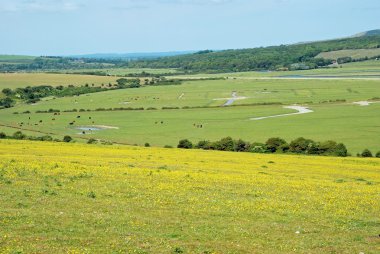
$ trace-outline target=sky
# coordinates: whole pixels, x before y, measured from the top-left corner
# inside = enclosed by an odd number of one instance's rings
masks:
[[[177,0],[0,0],[0,54],[43,55],[66,55],[100,53],[164,52],[171,51],[248,48],[336,38],[348,36],[364,31],[380,28],[380,0],[374,0]]]

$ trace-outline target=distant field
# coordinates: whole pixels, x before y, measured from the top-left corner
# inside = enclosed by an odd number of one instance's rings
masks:
[[[310,70],[298,71],[261,71],[241,72],[229,73],[207,74],[185,75],[180,75],[176,78],[201,78],[205,78],[209,77],[213,78],[218,77],[243,78],[262,78],[295,77],[330,77],[353,78],[380,78],[380,60],[372,60],[368,61],[359,62],[343,64],[342,63],[341,68],[323,68]],[[170,78],[175,78],[173,77],[167,77]]]
[[[108,69],[91,69],[71,70],[62,70],[62,72],[69,73],[75,73],[92,72],[101,71],[99,72],[104,72],[110,75],[117,75],[122,76],[130,74],[140,74],[143,72],[151,74],[162,74],[175,73],[179,70],[173,69],[160,69],[140,68],[112,68]]]
[[[47,85],[57,86],[60,85],[85,85],[86,83],[90,84],[101,85],[102,83],[107,84],[110,82],[115,82],[117,78],[113,77],[107,77],[87,75],[52,74],[38,73],[0,73],[0,91],[5,88],[13,88],[30,86]]]
[[[35,59],[37,57],[29,56],[11,55],[0,55],[0,64],[13,64],[20,63],[18,64],[24,63],[28,63]]]
[[[380,159],[338,158],[328,158],[304,156],[288,156],[168,149],[92,145],[62,144],[30,142],[0,141],[0,219],[0,253],[228,253],[348,253],[377,253],[379,249],[379,225]]]
[[[317,55],[316,58],[332,59],[335,60],[339,58],[347,57],[351,57],[353,59],[361,59],[366,57],[370,58],[373,57],[380,56],[380,48],[377,48],[373,49],[365,49],[345,50],[333,51],[327,52],[323,52]]]
[[[186,82],[182,85],[170,86],[147,87],[136,89],[125,89],[57,99],[47,98],[35,105],[19,105],[13,108],[0,111],[0,123],[8,126],[19,127],[19,123],[24,122],[24,129],[52,133],[59,136],[68,135],[87,138],[94,137],[123,143],[144,145],[145,141],[157,146],[176,145],[181,138],[188,138],[197,141],[204,139],[216,140],[225,136],[263,142],[270,137],[279,136],[289,140],[302,136],[321,141],[331,139],[345,143],[353,155],[368,147],[374,152],[380,149],[380,136],[376,127],[380,125],[380,103],[362,106],[352,104],[353,102],[366,100],[380,96],[380,89],[378,81],[360,80],[232,80],[198,81]],[[120,111],[63,113],[58,117],[51,114],[34,114],[38,110],[58,109],[62,110],[74,109],[121,108],[153,107],[157,110],[133,111]],[[246,99],[236,100],[232,105],[262,103],[283,103],[281,105],[226,107],[174,110],[161,110],[162,107],[207,106],[222,106],[232,95],[233,91]],[[296,104],[309,106],[315,113],[254,121],[248,119],[256,117],[262,117],[296,112],[290,109],[284,109],[283,106]],[[82,136],[77,126],[106,125],[120,128],[89,132]],[[13,112],[23,112],[29,110],[32,114],[13,114]],[[76,120],[75,125],[69,126],[69,122]],[[193,126],[202,124],[203,128],[197,128]],[[80,115],[80,119],[75,118]]]

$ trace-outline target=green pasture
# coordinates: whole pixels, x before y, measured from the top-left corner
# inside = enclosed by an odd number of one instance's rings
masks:
[[[20,105],[10,110],[22,112],[28,110],[32,111],[41,110],[57,109],[61,110],[76,109],[118,108],[123,107],[130,107],[134,108],[143,107],[145,108],[152,107],[159,109],[163,107],[208,106],[222,106],[228,99],[232,97],[232,92],[236,92],[238,97],[246,97],[246,99],[240,99],[235,101],[233,105],[250,104],[275,103],[290,104],[321,103],[329,101],[344,100],[351,102],[371,99],[375,97],[380,97],[380,86],[378,81],[360,80],[260,80],[230,79],[228,80],[215,80],[189,81],[185,82],[181,85],[163,86],[150,86],[133,89],[114,90],[110,91],[63,98],[46,98],[35,105]]]
[[[98,86],[102,84],[115,83],[117,78],[113,77],[87,75],[65,74],[59,74],[37,73],[0,73],[0,91],[5,88],[14,88],[31,86],[48,85],[55,86],[62,85],[66,86],[71,85],[77,85],[94,84]]]
[[[142,145],[147,142],[154,146],[176,145],[179,139],[188,138],[196,142],[203,139],[215,140],[227,136],[231,136],[236,139],[241,138],[246,140],[263,142],[270,137],[282,137],[288,140],[301,136],[321,141],[328,140],[334,140],[345,143],[351,153],[356,153],[366,148],[376,151],[380,149],[380,104],[374,104],[365,107],[348,104],[322,104],[309,106],[315,113],[296,115],[253,121],[249,118],[296,112],[292,110],[283,108],[279,105],[266,106],[234,107],[176,110],[117,111],[107,112],[93,112],[61,113],[60,117],[49,113],[37,114],[10,114],[10,110],[4,110],[0,112],[1,123],[10,126],[18,127],[21,122],[25,123],[21,128],[32,131],[40,131],[58,136],[71,135],[80,138],[99,138],[122,143]],[[76,127],[102,125],[119,128],[97,131],[86,131],[85,136]],[[75,120],[74,126],[68,124]],[[200,124],[203,128],[197,128]]]
[[[125,76],[129,75],[130,74],[139,74],[143,73],[154,74],[160,75],[159,74],[177,73],[179,71],[175,69],[169,69],[161,68],[163,69],[142,68],[109,68],[107,69],[88,69],[68,70],[61,70],[61,72],[66,73],[75,73],[94,72],[98,72],[96,71],[104,72],[110,75]]]
[[[380,83],[376,80],[362,80],[342,79],[332,80],[318,79],[304,80],[270,79],[266,80],[252,79],[228,79],[219,80],[186,81],[182,85],[162,86],[150,86],[133,89],[123,89],[63,98],[46,98],[35,104],[19,104],[12,108],[0,110],[0,124],[8,126],[5,130],[9,135],[14,129],[8,127],[17,127],[32,132],[50,133],[56,137],[71,135],[78,138],[98,138],[122,143],[142,145],[147,142],[156,146],[176,145],[179,139],[188,138],[194,141],[205,139],[214,140],[227,136],[253,141],[263,142],[270,137],[282,137],[290,140],[300,136],[322,141],[332,139],[346,144],[352,154],[368,148],[374,151],[380,150],[380,102],[366,106],[353,105],[352,102],[380,98]],[[297,112],[283,107],[295,104],[307,106],[316,112],[302,115],[297,115],[253,121],[248,120],[254,117],[260,117]],[[83,136],[77,126],[103,125],[119,128],[88,132]],[[49,109],[66,110],[86,110],[86,112],[63,113],[59,116],[45,113],[36,114],[36,111]],[[93,111],[99,108],[143,108],[143,111]],[[246,99],[237,100],[229,107],[221,107],[232,95],[234,91],[238,97],[246,97]],[[177,107],[181,108],[186,107],[202,107],[213,106],[216,108],[171,109],[162,110],[163,107]],[[20,114],[28,110],[32,114]],[[98,78],[93,75],[87,78]],[[61,75],[76,77],[76,75]],[[75,121],[73,125],[68,124]]]
[[[380,48],[376,48],[372,49],[359,49],[341,50],[335,51],[323,52],[317,55],[316,58],[334,59],[335,60],[339,58],[347,57],[351,57],[353,59],[362,59],[366,57],[370,58],[380,56]]]

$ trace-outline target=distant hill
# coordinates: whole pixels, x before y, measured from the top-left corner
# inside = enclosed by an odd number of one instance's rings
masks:
[[[373,36],[380,36],[380,29],[375,29],[377,30],[372,30],[360,33],[353,36],[354,37],[358,37]]]
[[[129,63],[129,67],[147,68],[177,68],[191,72],[230,72],[260,70],[284,70],[311,69],[330,65],[333,60],[317,57],[320,53],[343,50],[368,49],[375,49],[380,48],[380,35],[376,35],[376,30],[365,32],[360,36],[322,41],[295,44],[246,49],[231,50],[227,50],[215,52],[209,51],[204,51],[192,54],[168,57],[151,60],[142,60],[134,61]]]
[[[175,56],[189,54],[196,52],[197,51],[174,51],[172,52],[153,52],[131,53],[120,54],[112,53],[103,53],[93,54],[81,55],[77,55],[69,56],[73,58],[92,59],[98,59],[125,60],[129,60],[148,59],[152,59],[164,57]]]

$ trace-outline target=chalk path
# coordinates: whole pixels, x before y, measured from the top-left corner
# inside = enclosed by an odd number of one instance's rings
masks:
[[[284,106],[283,108],[289,109],[293,109],[299,111],[295,113],[290,113],[277,115],[261,117],[254,118],[250,118],[250,120],[261,120],[269,118],[274,118],[288,116],[303,114],[311,113],[315,111],[309,109],[309,108],[301,106],[297,106],[293,105],[295,106]]]

